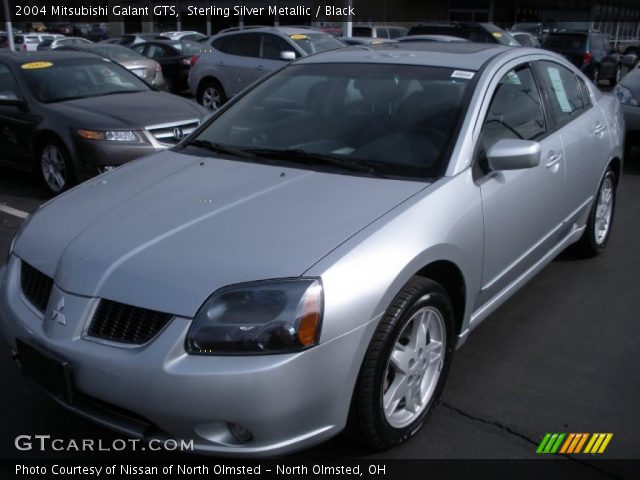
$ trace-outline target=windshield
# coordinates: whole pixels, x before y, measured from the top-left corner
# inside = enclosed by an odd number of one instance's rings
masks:
[[[149,87],[126,69],[110,61],[101,59],[70,59],[41,62],[29,62],[21,65],[21,71],[32,94],[39,102],[48,103],[79,98],[95,97],[110,94],[148,91]]]
[[[390,176],[432,178],[442,175],[451,143],[456,138],[458,119],[466,104],[465,93],[474,72],[455,72],[449,68],[397,65],[367,64],[318,64],[290,66],[264,81],[223,112],[199,134],[185,144],[187,154],[190,147],[214,146],[221,153],[231,153],[241,157],[253,154],[252,160],[291,160],[311,169],[324,162],[335,167],[341,163],[350,170],[357,170]]]
[[[340,48],[346,45],[335,37],[331,35],[323,33],[315,33],[311,34],[296,34],[290,35],[291,39],[308,54],[312,54],[334,49]]]

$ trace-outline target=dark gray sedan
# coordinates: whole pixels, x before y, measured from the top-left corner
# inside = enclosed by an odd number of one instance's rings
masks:
[[[164,149],[176,143],[195,129],[207,111],[195,103],[171,94],[156,91],[127,69],[112,61],[90,54],[71,52],[37,52],[24,54],[0,54],[0,163],[36,172],[40,175],[46,187],[53,193],[59,193],[80,181],[142,156]]]

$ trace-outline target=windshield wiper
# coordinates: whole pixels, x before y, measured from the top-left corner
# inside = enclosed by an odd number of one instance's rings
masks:
[[[369,166],[358,161],[333,155],[310,152],[300,149],[248,149],[246,151],[264,158],[281,159],[287,161],[292,161],[307,164],[312,163],[317,164],[328,165],[351,171],[365,173],[372,176],[383,176],[380,172]]]
[[[206,149],[219,154],[227,155],[241,158],[254,159],[260,159],[260,156],[254,153],[244,150],[201,139],[194,139],[185,144],[182,148],[190,146]]]

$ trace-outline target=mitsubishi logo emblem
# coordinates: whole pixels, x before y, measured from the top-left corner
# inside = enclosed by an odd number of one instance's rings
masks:
[[[64,297],[61,297],[56,306],[53,308],[51,320],[57,322],[62,325],[66,325],[66,319],[64,313],[64,308],[65,306],[64,301]]]
[[[173,134],[174,138],[178,141],[182,139],[185,135],[182,129],[178,127],[177,127],[173,129]]]

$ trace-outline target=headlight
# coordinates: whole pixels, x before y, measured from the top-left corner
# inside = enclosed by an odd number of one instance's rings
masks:
[[[283,279],[231,286],[220,290],[212,295],[200,309],[187,335],[186,348],[189,353],[210,355],[290,353],[302,350],[318,344],[322,319],[323,294],[322,285],[318,279]]]
[[[625,105],[638,106],[638,101],[633,93],[629,89],[625,87],[620,85],[616,85],[613,91],[619,100],[621,104]]]
[[[78,129],[76,132],[81,138],[89,140],[101,140],[123,142],[141,142],[140,138],[136,132],[123,130],[98,131],[82,129]]]

